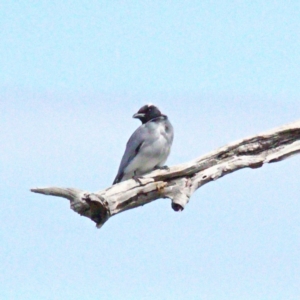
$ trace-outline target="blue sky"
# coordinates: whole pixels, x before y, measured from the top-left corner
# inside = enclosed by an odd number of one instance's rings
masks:
[[[29,193],[31,187],[53,185],[79,188],[94,191],[108,187],[114,179],[127,139],[139,123],[130,117],[145,103],[155,103],[168,115],[175,129],[174,145],[167,164],[172,165],[190,160],[235,140],[299,119],[300,77],[300,1],[158,1],[0,1],[0,140],[0,183],[2,198],[0,241],[0,299],[298,299],[300,292],[300,231],[299,170],[300,156],[254,170],[242,170],[207,185],[195,193],[183,213],[173,213],[169,200],[164,199],[119,215],[109,220],[101,230],[95,229],[92,222],[72,212],[67,200]]]

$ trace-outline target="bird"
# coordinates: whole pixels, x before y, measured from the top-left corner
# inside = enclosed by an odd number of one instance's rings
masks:
[[[152,104],[146,104],[139,109],[138,112],[133,115],[133,118],[139,119],[142,123],[134,132],[129,139],[116,176],[112,184],[114,184],[133,178],[138,181],[138,177],[155,169],[168,169],[168,167],[164,165],[170,153],[174,135],[173,127],[168,118],[165,114],[162,114],[158,107]]]

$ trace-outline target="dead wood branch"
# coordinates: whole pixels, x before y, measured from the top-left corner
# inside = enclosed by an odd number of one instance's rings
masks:
[[[101,227],[109,218],[121,212],[144,205],[160,198],[170,198],[172,202],[172,208],[176,211],[181,211],[189,201],[192,194],[200,187],[209,182],[240,169],[248,167],[253,169],[261,167],[265,163],[277,162],[300,152],[300,120],[288,125],[248,138],[232,143],[187,163],[171,167],[168,171],[164,170],[156,170],[144,176],[139,183],[132,179],[120,183],[112,186],[104,190],[93,193],[73,188],[61,188],[55,187],[37,188],[31,189],[32,192],[66,198],[70,200],[71,208],[76,212],[83,216],[87,217],[96,222],[97,227]]]

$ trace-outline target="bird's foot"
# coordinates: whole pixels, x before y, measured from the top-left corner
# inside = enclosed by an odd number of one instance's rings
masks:
[[[154,170],[165,170],[170,171],[170,168],[166,165],[164,166],[158,166],[154,167]]]
[[[131,178],[137,182],[137,183],[142,184],[142,183],[140,179],[143,179],[143,177],[135,175]]]

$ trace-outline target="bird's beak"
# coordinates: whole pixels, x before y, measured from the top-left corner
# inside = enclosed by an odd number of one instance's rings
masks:
[[[145,117],[145,114],[141,113],[137,113],[133,115],[133,118],[140,118],[138,119],[143,118]]]

